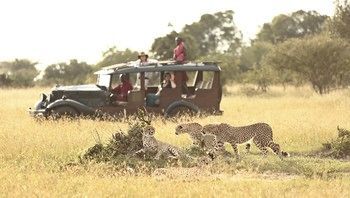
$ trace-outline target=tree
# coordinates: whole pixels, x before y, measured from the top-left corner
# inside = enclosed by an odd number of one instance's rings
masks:
[[[345,79],[349,79],[350,73],[350,44],[339,38],[335,39],[330,38],[328,35],[321,34],[316,36],[301,38],[290,39],[276,46],[266,55],[264,60],[266,64],[273,66],[278,71],[290,71],[295,72],[302,78],[310,82],[315,92],[321,94],[328,93],[331,89],[343,84]]]
[[[198,45],[199,56],[204,56],[209,53],[222,52],[227,50],[241,40],[241,36],[237,30],[233,20],[233,16],[234,12],[232,10],[228,10],[224,12],[218,12],[214,14],[205,14],[201,16],[200,20],[184,27],[182,31],[185,34],[192,35]]]
[[[220,78],[222,83],[220,84],[225,85],[233,81],[233,80],[237,80],[240,74],[240,70],[238,65],[239,61],[239,59],[235,54],[229,53],[211,53],[206,56],[201,57],[198,61],[216,61],[220,63],[221,64],[219,64],[222,70]]]
[[[250,70],[248,72],[244,73],[244,78],[243,82],[247,83],[251,83],[256,85],[258,91],[266,92],[268,88],[274,81],[274,75],[275,77],[274,71],[272,68],[267,65],[259,66],[261,65],[254,65],[254,67]]]
[[[34,79],[38,74],[38,72],[35,67],[36,63],[30,61],[25,59],[16,59],[12,62],[5,62],[1,63],[1,67],[3,71],[2,79],[3,79],[5,84],[9,86],[22,87],[26,87],[33,86],[34,84]]]
[[[261,65],[261,61],[264,55],[267,54],[272,47],[272,46],[273,45],[268,42],[255,42],[250,46],[248,46],[242,47],[240,59],[240,63],[239,65],[240,67],[243,72],[253,69],[254,66]]]
[[[330,26],[331,33],[336,36],[347,39],[350,39],[350,3],[346,0],[341,0],[343,1],[337,0],[336,3],[336,8],[335,13],[331,21]]]
[[[137,51],[133,51],[129,49],[125,49],[124,51],[120,50],[116,50],[118,49],[115,47],[111,47],[113,48],[110,48],[106,51],[103,54],[103,60],[98,63],[97,66],[99,68],[106,66],[108,66],[119,63],[123,63],[131,61],[136,60],[139,53]]]
[[[156,38],[153,43],[151,49],[151,50],[154,54],[155,58],[161,60],[168,60],[173,58],[173,48],[174,50],[176,44],[175,42],[175,38],[179,36],[179,37],[183,38],[184,42],[185,42],[187,59],[189,60],[193,60],[198,57],[198,45],[192,36],[187,34],[178,34],[177,32],[173,31],[172,32],[163,37]]]
[[[240,68],[243,72],[247,72],[243,76],[243,82],[250,83],[257,85],[257,89],[266,92],[269,85],[271,85],[275,79],[274,78],[273,70],[267,65],[262,64],[262,60],[265,55],[271,50],[272,44],[265,42],[257,42],[250,46],[242,48],[240,59],[240,65],[239,63]]]
[[[201,16],[200,20],[184,27],[181,32],[178,33],[174,31],[170,33],[163,37],[156,38],[152,46],[151,50],[155,55],[159,59],[164,60],[172,58],[173,50],[175,46],[175,42],[174,40],[176,36],[183,37],[186,45],[188,60],[193,60],[198,58],[202,56],[206,56],[211,53],[213,54],[227,51],[234,51],[241,43],[241,36],[238,31],[233,21],[233,11],[229,10],[228,11],[215,13],[216,14],[205,14]]]
[[[86,82],[86,81],[92,73],[92,67],[86,63],[84,62],[78,62],[78,61],[74,59],[69,62],[69,64],[65,63],[52,64],[45,69],[42,81],[40,82],[43,84],[82,84]]]
[[[263,41],[267,42],[276,43],[282,42],[290,38],[299,38],[303,37],[307,35],[313,35],[318,34],[323,31],[326,22],[329,17],[325,15],[321,15],[315,11],[306,11],[301,10],[294,12],[289,15],[282,14],[275,17],[273,19],[270,23],[265,23],[260,31],[257,35],[255,41]]]

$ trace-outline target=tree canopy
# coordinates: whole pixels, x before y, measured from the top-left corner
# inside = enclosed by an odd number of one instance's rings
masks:
[[[318,35],[312,37],[298,38],[290,39],[282,43],[275,46],[266,56],[265,63],[272,66],[277,70],[289,70],[295,72],[300,76],[309,81],[315,91],[320,94],[328,93],[332,87],[334,88],[341,84],[344,80],[349,78],[350,64],[350,44],[339,38],[335,39],[332,38],[327,35]]]
[[[97,65],[98,68],[105,67],[103,66],[108,66],[119,63],[127,62],[131,61],[136,60],[139,53],[137,51],[133,51],[129,49],[122,50],[118,50],[115,46],[110,48],[107,51],[103,52],[103,59]]]
[[[335,14],[331,21],[331,26],[330,24],[332,34],[338,37],[344,38],[346,39],[350,39],[350,3],[346,0],[337,0],[336,3],[336,9]]]
[[[75,59],[71,60],[70,60],[69,64],[62,62],[64,63],[53,64],[47,67],[44,72],[45,72],[41,81],[41,83],[46,85],[50,84],[81,84],[86,82],[86,81],[92,73],[92,68],[91,66],[84,62],[79,62]]]
[[[24,87],[33,86],[34,84],[34,79],[38,74],[38,72],[34,65],[38,64],[30,61],[26,59],[16,59],[12,62],[2,62],[0,67],[2,71],[3,74],[1,78],[4,84],[13,86],[18,87]]]
[[[152,45],[151,50],[154,54],[156,58],[163,60],[172,58],[173,50],[175,46],[175,37],[179,36],[183,38],[186,44],[186,48],[188,53],[187,59],[193,60],[199,57],[209,55],[207,54],[227,51],[237,47],[237,43],[241,43],[241,36],[233,20],[233,13],[232,9],[224,12],[218,12],[214,14],[206,14],[202,15],[199,21],[185,26],[182,31],[178,33],[174,31],[162,37],[156,38]]]
[[[315,11],[307,11],[299,10],[288,15],[286,14],[281,14],[273,18],[273,19],[270,23],[266,23],[263,25],[261,30],[257,33],[255,41],[262,41],[274,43],[282,42],[290,38],[299,38],[303,37],[307,35],[312,35],[317,34],[323,31],[326,22],[329,17],[325,15],[322,15]]]

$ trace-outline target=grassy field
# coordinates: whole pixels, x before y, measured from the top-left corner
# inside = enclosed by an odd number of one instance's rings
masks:
[[[316,157],[314,153],[322,148],[322,144],[337,137],[337,125],[350,129],[350,90],[339,91],[323,96],[316,95],[310,90],[304,87],[299,89],[289,88],[285,91],[278,87],[272,88],[268,93],[248,98],[236,87],[232,87],[227,90],[232,94],[224,97],[222,103],[223,116],[211,116],[194,120],[202,124],[225,122],[238,126],[259,122],[265,122],[271,125],[274,131],[274,139],[285,150],[291,153],[291,157],[283,160],[271,153],[266,157],[261,156],[255,147],[252,154],[244,154],[244,145],[240,147],[242,160],[238,162],[232,160],[220,159],[206,166],[190,168],[175,167],[152,174],[117,171],[112,165],[94,163],[69,167],[67,163],[74,162],[82,152],[96,143],[96,131],[105,143],[117,129],[127,130],[127,124],[108,121],[97,121],[82,119],[74,121],[52,121],[36,122],[25,111],[37,101],[40,93],[49,89],[38,88],[26,89],[0,89],[0,196],[10,197],[35,196],[92,196],[116,196],[131,197],[142,196],[188,197],[192,196],[211,197],[245,196],[252,197],[350,197],[350,161]],[[157,138],[184,148],[190,147],[191,143],[188,136],[174,136],[175,123],[158,119],[152,123],[157,129]]]

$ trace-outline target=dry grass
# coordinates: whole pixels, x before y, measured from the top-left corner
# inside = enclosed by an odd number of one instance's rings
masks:
[[[0,191],[3,196],[86,196],[136,196],[141,195],[152,196],[161,195],[186,197],[193,196],[224,196],[237,195],[259,197],[281,196],[292,197],[298,196],[349,197],[350,190],[350,162],[308,157],[303,156],[321,148],[321,144],[335,138],[337,134],[336,125],[346,128],[350,128],[350,97],[350,92],[346,90],[334,92],[325,96],[314,95],[308,88],[289,88],[285,91],[277,87],[271,89],[268,93],[253,97],[247,97],[240,93],[236,87],[231,87],[232,95],[224,97],[222,102],[223,116],[211,116],[194,120],[204,124],[215,122],[225,122],[235,125],[244,125],[256,122],[265,122],[271,125],[274,131],[274,139],[281,145],[284,150],[291,152],[295,156],[282,162],[273,154],[264,159],[259,155],[243,155],[242,162],[222,165],[218,170],[213,170],[213,166],[203,167],[199,170],[189,169],[171,169],[159,175],[133,174],[115,172],[109,164],[92,164],[84,166],[65,167],[66,163],[76,160],[79,154],[95,143],[96,131],[105,142],[118,128],[127,129],[127,124],[105,121],[82,120],[72,121],[53,121],[37,122],[28,116],[26,110],[35,103],[43,89],[39,88],[10,90],[6,89],[0,89]],[[187,136],[175,136],[174,131],[176,123],[170,122],[163,123],[159,118],[153,123],[157,130],[157,138],[184,148],[189,146],[191,142]],[[301,169],[292,169],[298,166],[312,173],[308,177],[298,173]],[[318,176],[312,174],[313,170],[317,172]]]

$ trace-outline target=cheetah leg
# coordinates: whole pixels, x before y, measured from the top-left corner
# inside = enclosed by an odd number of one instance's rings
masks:
[[[210,158],[212,160],[214,160],[216,157],[217,156],[215,151],[212,149],[208,150],[206,153]]]
[[[267,148],[260,143],[260,142],[255,140],[254,138],[253,140],[254,144],[261,150],[264,156],[266,156],[268,151],[267,152]]]
[[[237,160],[241,159],[240,158],[238,151],[237,144],[235,144],[231,143],[231,145],[233,149]]]
[[[169,153],[173,156],[170,157],[174,158],[178,158],[179,157],[179,153],[176,149],[170,148],[168,149]]]
[[[144,154],[145,153],[144,149],[141,149],[137,151],[134,153],[134,157],[135,155]]]
[[[250,153],[251,144],[249,143],[247,143],[246,146],[246,152],[249,153]]]
[[[225,146],[223,142],[220,141],[216,143],[218,144],[215,146],[215,150],[218,152],[223,153],[225,152]]]
[[[269,147],[273,150],[273,152],[281,158],[285,157],[289,157],[290,155],[289,153],[281,150],[279,144],[275,143],[271,141],[268,146]]]
[[[158,151],[154,159],[157,160],[159,160],[161,155],[162,155],[162,152]]]
[[[275,154],[280,156],[281,152],[280,153],[280,148],[279,144],[277,144],[271,141],[270,143],[269,141],[268,147],[272,149]]]

